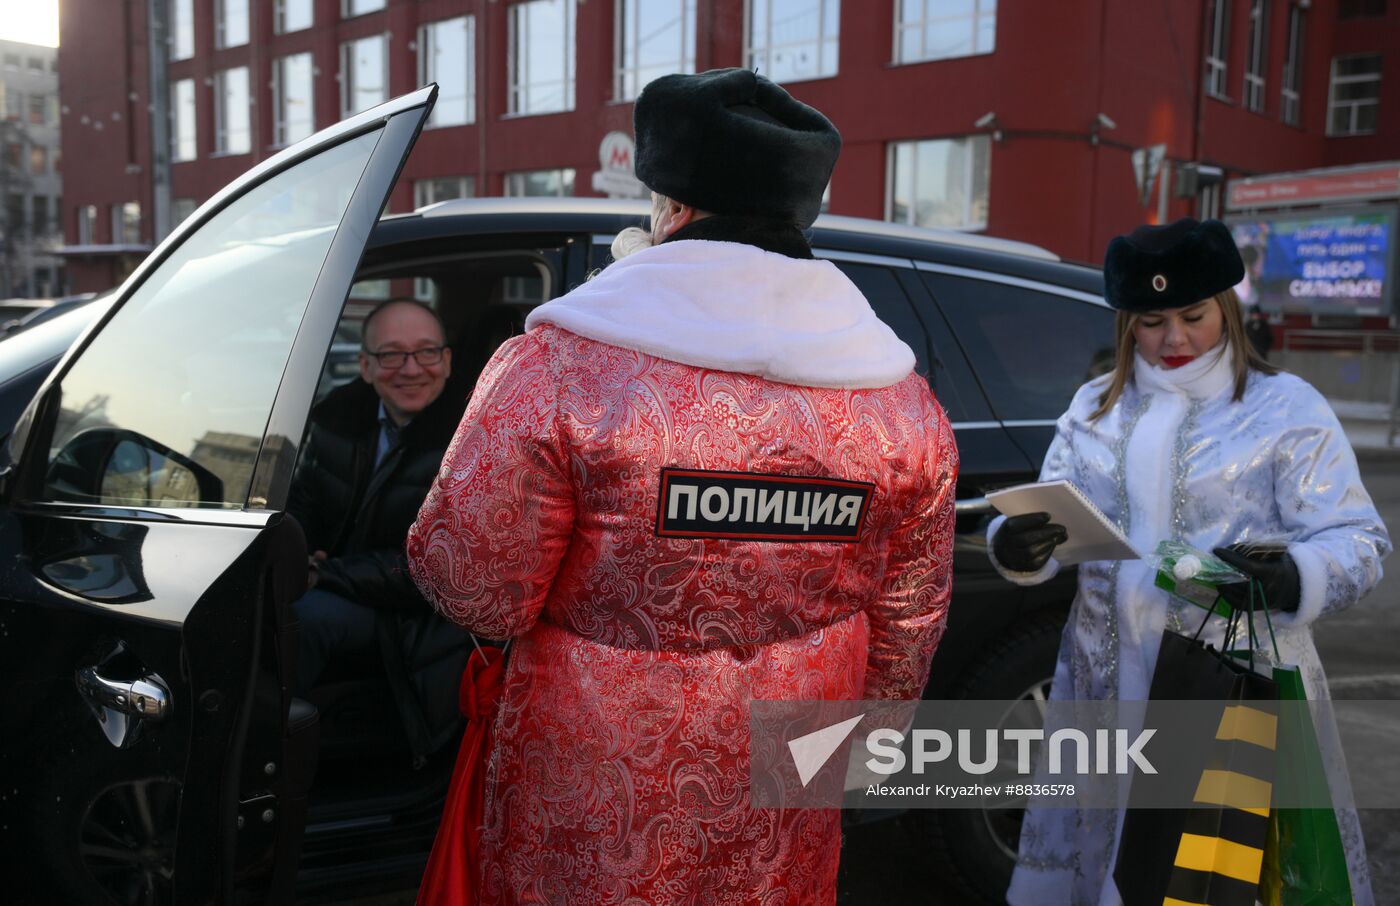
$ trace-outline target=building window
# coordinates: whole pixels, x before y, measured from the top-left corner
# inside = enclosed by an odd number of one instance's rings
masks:
[[[341,73],[342,117],[363,111],[387,101],[387,35],[376,35],[342,44]]]
[[[349,18],[380,10],[385,7],[385,0],[342,0],[342,18]]]
[[[1338,18],[1345,19],[1380,17],[1385,15],[1386,9],[1386,0],[1340,0],[1338,11]]]
[[[560,169],[507,173],[505,181],[505,196],[510,197],[568,197],[574,194],[575,169]]]
[[[32,230],[35,237],[47,237],[50,229],[48,200],[41,196],[33,196],[32,203]]]
[[[113,244],[135,245],[140,243],[141,213],[140,205],[137,201],[111,205]]]
[[[30,172],[35,175],[44,175],[48,169],[48,152],[46,147],[39,145],[31,145],[30,152]]]
[[[0,112],[5,120],[18,121],[22,118],[23,96],[21,92],[12,86],[3,86],[3,103],[0,103]]]
[[[1338,57],[1333,60],[1329,95],[1328,134],[1336,136],[1370,134],[1376,132],[1381,74],[1381,54],[1368,54]]]
[[[217,72],[214,77],[215,109],[215,152],[222,154],[236,154],[249,152],[251,147],[249,76],[247,66]]]
[[[531,0],[511,5],[508,10],[508,114],[516,115],[549,113],[572,110],[574,106],[576,0]]]
[[[247,44],[249,39],[249,15],[248,0],[215,0],[215,47],[221,49]]]
[[[747,66],[780,83],[835,76],[838,71],[840,0],[756,0],[749,0]]]
[[[474,181],[472,177],[448,177],[419,180],[414,183],[414,205],[415,209],[447,200],[474,197]]]
[[[1265,101],[1265,73],[1267,65],[1268,0],[1251,0],[1249,15],[1249,41],[1247,67],[1244,78],[1244,104],[1246,109],[1253,112],[1263,113]]]
[[[274,31],[278,34],[283,34],[303,30],[312,26],[314,22],[313,0],[276,0],[274,11]]]
[[[20,70],[21,62],[21,56],[16,53],[3,53],[3,65],[5,69],[16,71]]]
[[[1229,0],[1213,0],[1210,15],[1210,33],[1207,48],[1205,81],[1207,94],[1224,99],[1226,95],[1226,89],[1230,4]]]
[[[27,221],[25,195],[18,193],[10,193],[7,200],[6,217],[6,225],[9,232],[16,240],[27,241],[30,236]]]
[[[77,240],[79,245],[92,245],[95,241],[95,229],[97,218],[97,205],[87,205],[77,208]]]
[[[175,60],[190,59],[194,53],[193,0],[169,0],[168,17],[170,59]]]
[[[419,31],[418,50],[420,85],[435,81],[439,87],[439,94],[428,123],[431,127],[461,125],[474,122],[474,49],[475,45],[474,16],[464,16],[421,26]]]
[[[186,198],[175,198],[172,204],[172,225],[177,226],[194,213],[198,206],[198,202],[194,199]]]
[[[1296,4],[1290,7],[1287,48],[1282,77],[1281,102],[1281,120],[1288,125],[1299,125],[1300,121],[1301,73],[1303,64],[1303,46],[1304,9]]]
[[[309,136],[314,132],[313,71],[312,53],[305,52],[280,58],[274,62],[274,143],[279,146],[289,145]]]
[[[196,113],[195,84],[193,79],[177,80],[172,86],[171,99],[171,158],[174,162],[194,160],[197,155],[196,138]]]
[[[657,77],[671,73],[693,73],[695,69],[696,41],[696,0],[617,0],[615,9],[616,47],[614,97],[620,100],[634,100],[645,85]]]
[[[895,62],[902,64],[963,57],[994,52],[995,47],[996,15],[997,9],[996,0],[963,0],[953,3],[942,0],[899,0],[896,22]]]
[[[43,59],[32,57],[26,57],[26,67],[30,73],[42,74],[45,70]]]
[[[46,96],[39,94],[30,94],[27,99],[28,119],[29,123],[37,125],[43,125],[46,121],[46,114],[48,106]]]
[[[974,230],[984,229],[988,222],[990,151],[989,136],[980,135],[967,138],[894,143],[890,145],[887,219],[916,226]]]
[[[4,153],[4,162],[6,167],[12,170],[17,170],[21,167],[23,149],[19,142],[12,141],[5,144]]]

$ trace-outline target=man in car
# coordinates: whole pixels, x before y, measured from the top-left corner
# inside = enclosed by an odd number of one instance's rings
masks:
[[[310,557],[309,590],[295,605],[300,630],[295,692],[304,697],[332,663],[343,662],[361,671],[381,661],[415,756],[421,759],[447,741],[456,725],[455,690],[466,657],[467,635],[435,614],[409,579],[403,548],[407,532],[434,478],[465,403],[462,393],[445,393],[451,374],[451,353],[441,321],[431,309],[414,299],[392,299],[373,309],[363,323],[360,378],[331,392],[312,411],[310,432],[291,492],[289,511],[304,528]]]

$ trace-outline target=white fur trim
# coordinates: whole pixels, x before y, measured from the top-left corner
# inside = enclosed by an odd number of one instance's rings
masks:
[[[1273,611],[1270,616],[1276,630],[1309,625],[1321,615],[1326,604],[1328,565],[1325,555],[1304,541],[1288,544],[1287,552],[1293,559],[1298,569],[1300,584],[1300,600],[1298,610],[1293,613]]]
[[[548,322],[581,336],[693,366],[748,374],[795,385],[856,389],[892,386],[910,375],[914,365],[914,352],[877,318],[863,294],[829,261],[795,259],[739,243],[683,240],[642,249],[610,265],[596,277],[562,297],[536,308],[527,318],[526,329]]]
[[[1005,515],[999,515],[992,520],[988,527],[986,536],[988,558],[999,574],[1009,581],[1019,586],[1032,586],[1040,584],[1054,577],[1061,568],[1060,562],[1052,556],[1040,570],[1033,572],[1018,571],[1010,569],[999,562],[994,554],[993,539],[997,531],[1007,518]]]

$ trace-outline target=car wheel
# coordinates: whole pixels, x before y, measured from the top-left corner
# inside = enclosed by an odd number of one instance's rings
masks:
[[[74,804],[72,809],[63,808],[43,827],[44,837],[36,853],[42,865],[36,867],[44,879],[47,902],[80,903],[96,906],[168,906],[174,902],[173,868],[181,785],[175,777],[120,773],[114,770],[83,778],[68,777],[65,791],[50,801]]]
[[[909,816],[939,874],[954,880],[969,904],[1003,904],[1015,863],[1024,809],[989,807],[980,809],[936,809],[913,812]],[[1019,622],[977,659],[952,690],[954,699],[1044,703],[1048,698],[1065,619],[1062,613],[1040,613]],[[1016,706],[1011,705],[1004,719],[1009,719]]]

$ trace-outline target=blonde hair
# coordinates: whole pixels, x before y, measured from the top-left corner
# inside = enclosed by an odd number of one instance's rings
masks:
[[[1243,398],[1250,370],[1269,375],[1277,374],[1280,370],[1267,362],[1255,351],[1246,334],[1239,298],[1232,287],[1212,297],[1221,311],[1224,332],[1232,358],[1232,369],[1235,385],[1232,399],[1237,402]],[[1115,329],[1117,340],[1115,363],[1108,386],[1099,397],[1098,406],[1089,417],[1089,421],[1096,421],[1108,413],[1117,402],[1134,370],[1136,343],[1133,329],[1142,314],[1119,311],[1116,316]]]

